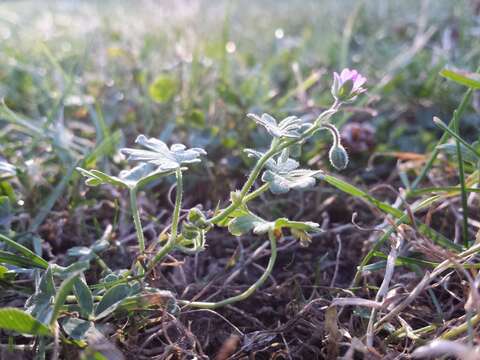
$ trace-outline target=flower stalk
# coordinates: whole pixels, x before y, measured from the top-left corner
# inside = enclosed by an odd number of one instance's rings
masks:
[[[130,190],[130,205],[132,213],[136,234],[139,246],[139,251],[142,256],[145,252],[145,240],[139,212],[137,201],[137,188],[135,187]]]
[[[182,205],[183,191],[183,177],[181,169],[176,169],[176,193],[174,209],[173,213],[171,229],[171,233],[166,244],[160,249],[154,257],[149,263],[147,269],[147,273],[153,270],[156,264],[162,261],[165,256],[171,251],[175,248],[176,243],[178,234],[178,229],[181,209]]]

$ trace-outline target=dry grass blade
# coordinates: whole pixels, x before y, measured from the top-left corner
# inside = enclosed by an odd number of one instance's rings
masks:
[[[403,245],[404,241],[403,233],[402,229],[407,226],[401,225],[397,236],[393,236],[393,241],[392,248],[388,256],[387,261],[384,278],[375,298],[376,302],[382,303],[389,289],[390,283],[394,273],[396,259],[397,259],[399,251]],[[378,309],[374,308],[371,313],[367,329],[366,339],[367,343],[367,346],[372,347],[374,338],[374,325]]]
[[[465,262],[470,257],[480,251],[480,244],[476,244],[463,252],[459,254],[457,259],[448,259],[439,264],[431,273],[427,271],[422,279],[409,294],[406,299],[396,306],[387,314],[378,321],[374,325],[375,331],[379,329],[381,325],[397,316],[400,312],[413,302],[428,285],[438,276],[447,269],[453,264]]]

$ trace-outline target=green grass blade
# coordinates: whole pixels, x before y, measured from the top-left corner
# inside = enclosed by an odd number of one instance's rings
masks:
[[[400,210],[393,207],[386,203],[380,201],[372,196],[352,185],[344,181],[329,175],[324,175],[323,180],[340,190],[350,195],[361,198],[388,214],[392,215],[400,221],[400,223],[410,223],[409,217]],[[451,250],[457,251],[461,250],[461,247],[455,244],[444,236],[421,222],[421,221],[415,219],[415,224],[418,228],[419,232],[426,236],[436,243],[445,247]],[[434,200],[438,199],[436,196]]]
[[[468,228],[468,202],[465,181],[465,176],[463,158],[460,142],[457,138],[456,143],[457,157],[458,165],[459,179],[461,190],[462,215],[463,219],[462,234],[465,247],[468,247],[469,243]],[[456,120],[454,125],[457,136],[459,133],[459,118],[454,113],[454,117]]]
[[[427,187],[414,190],[410,192],[409,191],[409,196],[414,197],[422,195],[442,192],[443,193],[447,193],[447,195],[456,195],[462,191],[461,187],[457,186],[447,186],[443,187]],[[471,188],[467,187],[466,186],[465,191],[469,193],[473,192],[476,193],[480,193],[480,189],[478,188]]]
[[[33,266],[45,269],[48,267],[48,262],[39,256],[29,249],[13,240],[4,235],[0,234],[0,241],[6,244],[10,247],[16,250],[26,258],[30,261]]]
[[[480,89],[480,74],[461,72],[448,69],[443,69],[440,73],[440,75],[459,84],[466,86],[472,89],[476,89],[476,90]]]
[[[90,289],[86,283],[83,279],[79,277],[76,281],[74,285],[74,291],[79,305],[84,315],[89,316],[93,314],[93,310],[94,306],[92,293]]]
[[[41,266],[34,262],[32,260],[7,251],[0,250],[0,263],[12,265],[28,269],[34,268],[38,268],[45,269],[45,267]]]
[[[437,117],[433,117],[433,121],[437,126],[456,139],[456,141],[460,142],[461,143],[476,156],[477,159],[480,159],[480,152],[459,136],[458,131],[457,125],[454,125],[455,131],[451,130],[444,122]],[[456,124],[459,117],[456,115],[457,113],[456,109],[454,113],[455,124]]]

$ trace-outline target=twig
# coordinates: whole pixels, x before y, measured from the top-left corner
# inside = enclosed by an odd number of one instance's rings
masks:
[[[340,235],[336,234],[336,239],[338,246],[336,257],[334,273],[330,284],[330,287],[334,287],[335,285],[336,280],[339,268],[339,265],[342,248],[342,244],[341,240]]]

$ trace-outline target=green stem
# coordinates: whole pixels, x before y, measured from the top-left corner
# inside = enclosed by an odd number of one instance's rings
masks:
[[[476,326],[480,321],[480,314],[476,314],[465,322],[445,332],[441,335],[440,334],[440,339],[444,340],[448,340],[453,339],[459,336],[468,331],[469,326]]]
[[[142,254],[144,254],[145,250],[145,240],[143,232],[143,230],[140,218],[139,210],[137,204],[137,188],[133,187],[135,188],[130,189],[130,204],[135,228],[139,246],[140,252]]]
[[[273,269],[276,260],[277,252],[276,242],[276,238],[272,231],[269,231],[269,236],[271,251],[270,258],[267,267],[262,275],[254,284],[250,286],[247,290],[240,294],[223,300],[218,302],[209,302],[178,300],[179,305],[184,305],[198,308],[209,309],[213,309],[225,306],[240,301],[242,301],[251,296],[257,289],[263,285],[270,275]]]
[[[175,246],[178,234],[178,229],[183,193],[183,187],[182,170],[177,168],[176,175],[176,193],[175,204],[172,221],[171,232],[170,236],[166,244],[164,245],[150,262],[146,271],[149,272],[154,268],[156,264],[160,262]]]
[[[252,200],[256,198],[266,191],[267,191],[270,185],[269,183],[265,183],[260,187],[254,191],[253,191],[244,197],[243,202],[245,204]]]
[[[333,147],[338,147],[341,143],[341,138],[340,134],[338,130],[334,125],[328,123],[324,123],[326,124],[322,125],[322,128],[329,130],[332,136],[333,140],[332,148]]]
[[[213,224],[219,223],[229,216],[232,212],[238,208],[242,203],[244,198],[257,178],[266,162],[273,156],[278,152],[275,146],[272,146],[269,151],[268,151],[259,159],[254,168],[250,174],[239,195],[237,201],[233,201],[229,206],[213,217],[208,221]]]

